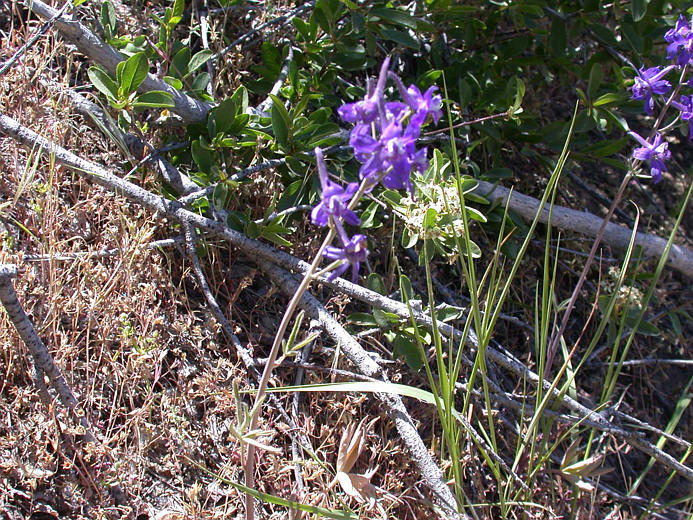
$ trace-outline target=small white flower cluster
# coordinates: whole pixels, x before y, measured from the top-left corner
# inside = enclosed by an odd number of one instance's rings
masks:
[[[616,292],[616,296],[615,309],[640,310],[642,307],[642,303],[644,296],[641,290],[634,286],[622,285]],[[608,278],[602,282],[602,286],[607,293],[613,293],[617,282],[621,275],[621,269],[617,266],[611,266],[608,271]]]
[[[410,197],[404,197],[398,202],[405,209],[401,216],[407,229],[413,234],[418,235],[420,239],[431,239],[435,238],[461,236],[464,231],[458,188],[453,184],[429,186],[428,197],[424,197],[414,200]],[[423,224],[427,209],[434,209],[439,216],[448,215],[451,222],[439,227],[425,229]]]

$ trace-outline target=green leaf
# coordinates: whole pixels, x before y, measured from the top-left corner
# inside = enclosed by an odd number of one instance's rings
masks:
[[[415,233],[411,233],[409,229],[404,228],[402,232],[401,244],[404,249],[408,249],[414,247],[418,241],[419,235]]]
[[[223,182],[219,182],[215,187],[212,196],[212,200],[214,207],[221,210],[226,209],[228,204],[230,201],[230,193],[229,186]]]
[[[436,319],[444,322],[460,318],[463,314],[463,310],[459,308],[444,303],[436,306]]]
[[[116,101],[118,98],[118,88],[116,83],[106,71],[97,66],[93,66],[88,69],[87,73],[90,80],[97,90],[106,96],[110,100]]]
[[[404,26],[413,29],[417,29],[417,19],[406,13],[397,9],[385,8],[377,8],[370,11],[369,16],[375,16],[393,24]]]
[[[401,299],[402,297],[403,302],[409,301],[413,299],[414,295],[410,279],[405,275],[400,275],[399,279],[400,285]]]
[[[642,19],[645,15],[647,10],[648,0],[631,0],[631,13],[634,21],[638,21]]]
[[[512,108],[512,113],[513,115],[517,113],[521,112],[521,106],[526,90],[524,82],[519,77],[515,77],[516,87],[516,92],[515,97]]]
[[[400,356],[404,358],[406,363],[412,370],[417,371],[421,369],[423,365],[423,362],[420,351],[416,343],[406,335],[397,333],[393,341],[393,356]]]
[[[273,232],[269,231],[265,229],[262,229],[260,236],[280,246],[291,247],[292,243],[279,235]]]
[[[200,93],[200,94],[205,91],[209,83],[210,79],[208,72],[202,72],[197,74],[192,82],[191,86],[191,90]]]
[[[487,221],[487,219],[485,215],[478,210],[472,207],[467,206],[466,209],[468,215],[471,219],[484,223],[488,222]]]
[[[373,310],[373,316],[379,328],[388,329],[391,325],[387,317],[385,312],[377,308]]]
[[[566,24],[560,17],[553,17],[549,38],[549,43],[552,55],[560,57],[564,55],[567,41],[566,32]]]
[[[119,91],[123,97],[127,97],[137,89],[147,76],[149,68],[149,64],[146,55],[142,52],[138,52],[126,60],[120,70],[119,79]]]
[[[316,7],[313,11],[313,13],[311,16],[311,22],[317,23],[318,26],[327,34],[331,34],[332,31],[329,20],[324,11],[320,8]]]
[[[172,10],[172,16],[175,17],[182,18],[184,12],[185,4],[185,0],[175,0],[174,3]]]
[[[104,29],[104,33],[106,40],[110,40],[116,35],[117,25],[117,20],[115,11],[114,7],[111,2],[105,0],[101,7],[101,23]]]
[[[276,139],[279,144],[283,146],[287,146],[290,138],[291,120],[287,111],[281,101],[274,95],[270,94],[273,104],[271,111],[272,128]]]
[[[478,245],[474,242],[470,240],[469,242],[470,246],[470,250],[468,252],[466,249],[462,251],[462,253],[465,257],[469,257],[470,252],[473,259],[479,258],[482,256],[482,252]]]
[[[423,221],[423,229],[429,229],[433,228],[436,224],[438,213],[436,209],[432,208],[428,208],[424,216]]]
[[[187,47],[183,47],[174,55],[171,61],[171,71],[173,75],[179,78],[184,78],[187,74],[188,68],[188,64],[191,58],[191,50]]]
[[[367,327],[374,327],[378,325],[375,319],[372,314],[367,313],[363,312],[355,312],[348,315],[347,319],[348,323],[360,326]]]
[[[204,65],[214,54],[211,50],[207,49],[203,49],[195,54],[190,60],[188,64],[188,70],[187,75],[191,74]]]
[[[643,39],[638,33],[636,28],[632,24],[626,23],[621,24],[621,33],[624,39],[628,44],[633,51],[639,55],[642,55],[644,51],[644,44]]]
[[[249,100],[248,91],[245,87],[241,85],[234,93],[231,98],[234,102],[236,106],[236,113],[246,113],[249,105]]]
[[[387,293],[383,279],[379,274],[375,273],[370,273],[368,277],[367,284],[369,289],[382,295],[386,295]]]
[[[374,201],[362,212],[361,217],[361,222],[360,227],[364,229],[369,229],[375,227],[377,222],[375,220],[376,212],[379,206],[378,202]]]
[[[236,104],[232,98],[227,98],[220,102],[218,106],[213,109],[213,119],[215,123],[215,133],[217,132],[226,133],[233,123],[235,119],[236,109]]]
[[[587,95],[589,99],[594,99],[602,82],[603,73],[601,63],[594,63],[591,68],[589,78],[587,91]]]
[[[211,151],[204,147],[200,141],[201,140],[194,140],[191,146],[191,152],[194,160],[200,170],[205,173],[211,173],[214,162],[214,157]]]
[[[593,106],[596,107],[602,106],[614,103],[619,103],[626,99],[623,95],[616,93],[607,93],[602,95],[593,102]]]
[[[164,78],[163,78],[166,83],[170,85],[177,90],[182,90],[183,88],[183,84],[181,80],[173,77],[171,76],[164,76]]]
[[[383,38],[394,42],[415,50],[418,50],[420,46],[419,41],[407,33],[395,29],[387,28],[380,28],[380,32]]]
[[[174,107],[173,97],[170,93],[163,91],[150,91],[138,96],[133,102],[133,106],[136,108],[141,108]]]

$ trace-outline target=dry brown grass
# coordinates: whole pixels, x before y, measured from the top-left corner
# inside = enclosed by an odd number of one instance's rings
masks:
[[[85,182],[72,173],[41,158],[33,169],[34,156],[6,138],[0,142],[1,261],[19,264],[20,276],[15,285],[23,305],[60,366],[103,444],[86,450],[76,444],[79,433],[58,403],[46,410],[31,383],[31,358],[3,313],[0,331],[2,348],[0,396],[0,508],[3,518],[230,518],[242,514],[242,496],[202,472],[192,462],[214,469],[220,477],[242,482],[239,444],[229,433],[229,424],[237,419],[232,383],[237,378],[247,389],[249,380],[206,308],[181,249],[151,250],[140,247],[150,241],[175,235],[170,225],[113,194]],[[10,72],[0,79],[1,111],[76,153],[119,171],[120,157],[114,144],[94,130],[83,118],[71,112],[69,102],[53,87],[83,80],[84,65],[53,35],[40,40]],[[301,468],[307,488],[300,492],[294,483],[288,424],[270,414],[262,419],[263,441],[282,450],[282,455],[261,454],[258,465],[260,490],[325,507],[341,507],[328,490],[332,475],[322,464],[334,464],[340,431],[348,422],[379,412],[366,397],[310,395],[303,397],[298,424],[314,446],[317,460],[307,460]],[[210,283],[230,315],[239,335],[259,356],[271,340],[284,300],[246,264],[238,263],[234,253],[209,244],[205,261]],[[383,421],[355,470],[362,471],[380,465],[374,482],[401,499],[390,507],[417,518],[416,474],[409,470],[392,427]],[[118,256],[41,261],[26,261],[27,255],[65,255],[119,248]],[[14,30],[1,58],[9,56],[38,25],[34,21]],[[115,484],[124,490],[128,502],[117,505],[108,490]],[[286,510],[267,507],[270,518],[285,518]],[[259,218],[262,214],[262,194],[252,193]],[[323,382],[323,375],[308,373],[308,382]],[[281,374],[282,381],[291,382],[293,371]],[[240,60],[227,62],[241,71]]]

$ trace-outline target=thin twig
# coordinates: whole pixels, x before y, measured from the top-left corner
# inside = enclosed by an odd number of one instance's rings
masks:
[[[405,445],[410,456],[417,466],[427,484],[436,496],[437,501],[452,518],[468,518],[458,513],[455,499],[443,478],[443,474],[432,458],[416,429],[400,397],[394,394],[374,394],[384,404],[388,414],[393,421]],[[319,321],[323,329],[340,348],[362,374],[387,382],[387,377],[378,364],[374,362],[368,354],[361,346],[332,316],[317,299],[308,293],[304,293],[299,303],[309,317]],[[285,294],[292,296],[298,292],[299,284],[289,272],[279,266],[267,264],[262,267],[264,271]]]
[[[4,75],[21,56],[38,41],[38,39],[48,31],[73,3],[71,0],[68,0],[58,11],[45,22],[41,26],[29,40],[25,43],[7,60],[0,66],[0,76]]]
[[[689,359],[668,359],[648,358],[643,359],[633,360],[626,360],[621,363],[622,366],[627,366],[668,365],[689,366],[693,365],[693,360]],[[608,362],[592,362],[591,365],[595,365],[606,366],[612,364]]]
[[[274,159],[248,167],[232,175],[227,179],[230,181],[238,181],[256,172],[277,167],[284,163],[285,159]],[[212,195],[218,184],[218,182],[205,188],[193,192],[179,199],[178,201],[181,205],[186,206],[203,197]]]
[[[46,392],[45,385],[41,384],[44,375],[48,377],[52,387],[75,421],[79,423],[83,429],[84,440],[88,443],[96,442],[91,426],[66,380],[28,317],[17,297],[12,281],[18,274],[17,266],[10,264],[0,265],[0,301],[4,307],[9,318],[32,357],[35,369],[35,378],[39,383],[38,388],[45,400]]]
[[[289,41],[287,56],[284,61],[279,75],[266,99],[257,107],[256,112],[258,115],[265,116],[269,116],[269,111],[273,103],[272,97],[269,95],[277,96],[288,76],[289,68],[294,56],[293,47]]]
[[[231,342],[238,356],[249,370],[254,368],[254,361],[249,351],[245,348],[240,340],[233,331],[232,327],[212,293],[201,266],[196,250],[196,245],[195,228],[187,222],[182,222],[184,232],[186,249],[189,258],[192,264],[198,284],[215,318],[222,328],[223,332]]]
[[[119,248],[104,249],[97,251],[84,251],[69,253],[47,254],[43,255],[33,254],[22,255],[20,260],[31,262],[54,261],[72,261],[82,259],[89,259],[111,257],[121,254],[123,250]],[[168,239],[164,239],[155,241],[139,246],[139,248],[148,250],[162,248],[172,247],[181,244],[186,240],[181,236]]]
[[[238,356],[244,364],[250,375],[258,382],[261,377],[257,364],[248,350],[234,333],[231,325],[213,294],[202,269],[196,250],[197,237],[193,226],[183,221],[182,225],[185,233],[186,250],[193,266],[197,281],[209,306],[214,317],[221,326],[224,333],[232,344]],[[298,453],[298,447],[308,452],[312,451],[309,440],[290,415],[286,411],[276,395],[272,394],[268,397],[273,405],[290,427],[290,434],[292,441],[292,445]]]
[[[254,28],[237,38],[211,58],[217,60],[222,57],[237,46],[256,34],[273,25],[289,22],[303,12],[313,7],[315,1],[310,1],[298,7],[287,14],[277,17]]]

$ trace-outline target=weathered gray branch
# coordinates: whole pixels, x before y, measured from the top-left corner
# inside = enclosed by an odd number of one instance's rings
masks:
[[[498,201],[505,205],[509,199],[509,207],[530,221],[539,210],[540,201],[534,198],[488,182],[480,181],[475,192],[493,201]],[[603,219],[585,211],[580,211],[556,205],[553,209],[552,218],[552,225],[566,231],[572,231],[595,238]],[[668,265],[690,277],[693,278],[693,251],[684,246],[673,245],[669,254]],[[663,255],[667,240],[652,234],[638,232],[634,244],[641,247],[645,256],[658,259]],[[614,223],[608,223],[603,236],[602,242],[624,251],[628,246],[632,230]],[[549,205],[547,204],[540,214],[540,222],[547,222],[549,214]]]
[[[151,210],[165,214],[181,222],[204,229],[221,237],[240,248],[252,258],[270,261],[258,264],[264,269],[271,270],[272,264],[279,264],[287,268],[300,268],[304,263],[287,254],[280,252],[271,247],[251,239],[217,222],[184,209],[179,202],[167,200],[114,175],[100,165],[85,160],[42,137],[8,117],[0,114],[0,130],[31,147],[39,146],[42,151],[53,154],[57,162],[67,165],[83,176],[102,186],[115,191]],[[413,425],[399,397],[391,395],[381,396],[381,401],[388,406],[389,413],[395,418],[406,445],[413,459],[419,465],[426,483],[448,508],[454,507],[455,501],[450,491],[445,484],[440,469],[436,466]],[[312,312],[316,312],[328,333],[339,341],[348,353],[350,360],[368,376],[381,375],[380,368],[350,335],[321,307],[320,313],[315,306]],[[271,276],[280,276],[277,280],[295,281],[285,270],[279,275],[273,269]],[[309,302],[318,302],[310,297]]]
[[[74,45],[94,62],[102,66],[114,75],[118,64],[125,59],[120,53],[79,22],[65,15],[56,17],[56,10],[39,0],[24,0],[24,5],[43,19],[50,19],[57,17],[54,23],[55,27],[65,39]],[[204,123],[211,105],[207,103],[194,99],[151,74],[150,73],[138,88],[139,93],[155,90],[167,91],[173,97],[174,107],[170,110],[179,115],[187,123]]]
[[[16,329],[20,337],[32,356],[36,371],[36,377],[39,391],[44,393],[46,388],[41,385],[41,379],[44,374],[48,377],[52,387],[56,392],[60,400],[70,413],[84,429],[84,439],[88,442],[95,442],[90,425],[83,411],[79,409],[79,404],[67,382],[48,351],[45,345],[38,335],[32,323],[25,312],[18,299],[11,280],[17,277],[17,266],[9,264],[0,265],[0,301],[4,307],[10,320]]]
[[[400,397],[395,394],[376,394],[377,398],[384,404],[388,414],[394,423],[411,457],[414,461],[427,484],[436,496],[437,500],[451,518],[469,518],[458,514],[454,496],[445,482],[442,474],[419,435]],[[318,320],[322,328],[363,375],[383,381],[387,381],[387,377],[382,369],[361,346],[334,318],[317,299],[308,293],[304,293],[299,304],[312,319]],[[262,269],[287,296],[294,296],[300,284],[289,272],[273,264],[266,264]]]

